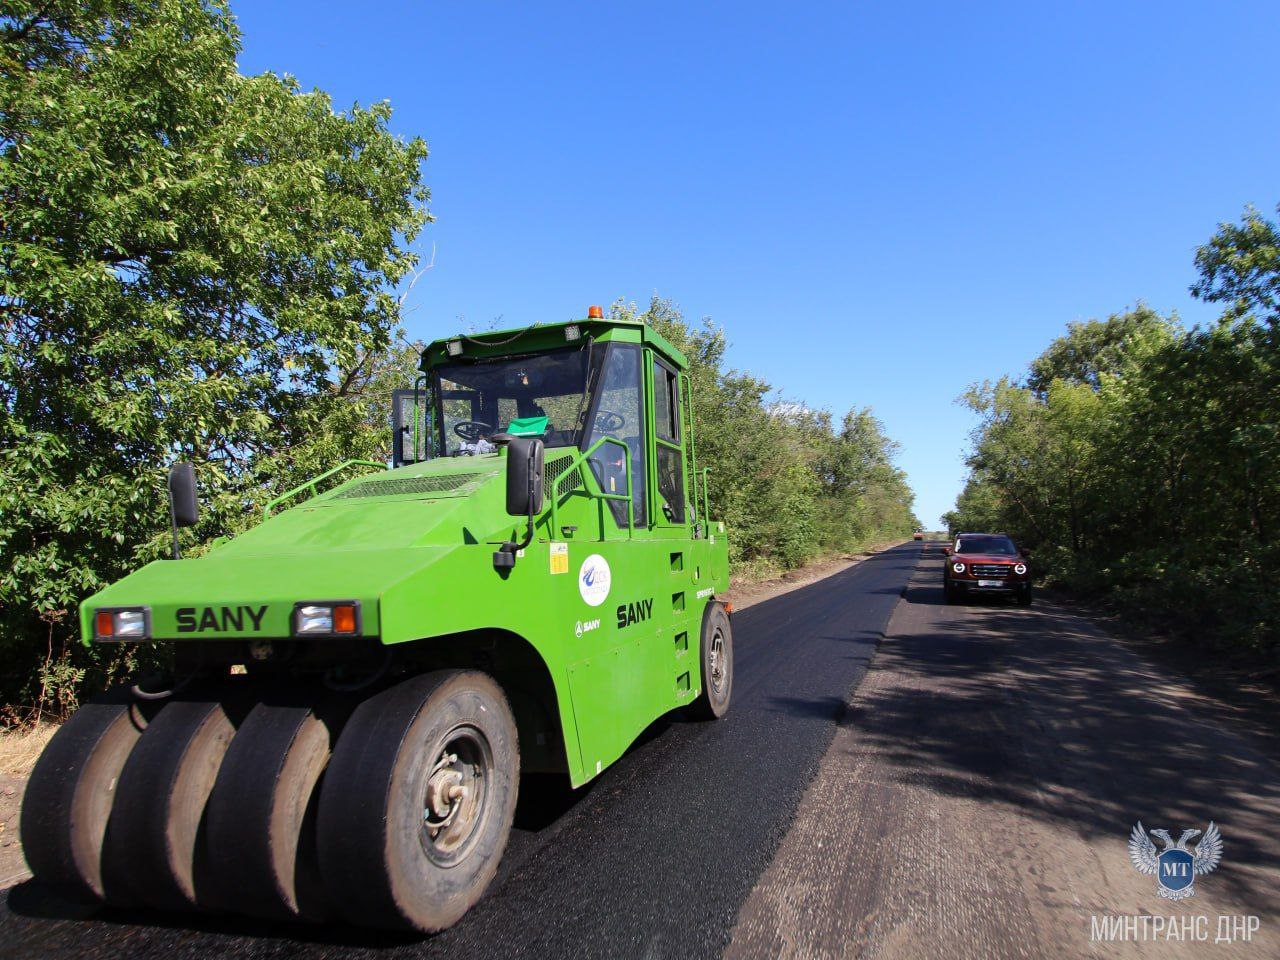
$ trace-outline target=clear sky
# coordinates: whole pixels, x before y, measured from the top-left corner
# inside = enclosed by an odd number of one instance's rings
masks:
[[[409,332],[428,339],[462,328],[563,320],[621,296],[643,302],[654,292],[675,300],[693,320],[708,315],[728,331],[731,363],[765,378],[790,399],[835,412],[870,404],[899,443],[922,521],[932,527],[960,490],[970,416],[953,402],[971,381],[1019,372],[1069,321],[1107,315],[1140,300],[1196,323],[1214,315],[1189,297],[1194,249],[1249,202],[1269,211],[1280,198],[1275,166],[1280,129],[1275,67],[1280,7],[1273,2],[871,3],[575,3],[231,0],[244,34],[243,72],[274,70],[331,93],[338,105],[391,100],[396,132],[425,137],[432,151],[425,170],[437,222],[425,234],[437,264],[412,292]]]

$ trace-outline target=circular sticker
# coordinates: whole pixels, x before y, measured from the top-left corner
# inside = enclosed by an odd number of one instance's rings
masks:
[[[600,555],[594,554],[587,557],[581,565],[578,578],[578,587],[583,600],[589,605],[593,607],[603,604],[609,595],[611,584],[611,572],[608,562]]]

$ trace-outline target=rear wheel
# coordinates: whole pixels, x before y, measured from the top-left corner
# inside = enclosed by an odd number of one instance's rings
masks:
[[[733,650],[731,621],[722,604],[714,602],[708,605],[704,613],[700,641],[700,649],[702,680],[702,693],[689,707],[691,715],[702,719],[717,719],[725,715],[729,707],[733,682]]]
[[[473,671],[442,671],[411,678],[366,700],[355,710],[340,736],[321,789],[317,841],[321,873],[331,903],[352,923],[435,933],[453,924],[479,899],[494,876],[510,832],[518,790],[519,762],[516,727],[503,691],[488,675]]]
[[[116,798],[108,824],[104,853],[104,885],[107,901],[121,905],[143,904],[169,910],[195,907],[201,899],[206,864],[202,828],[206,804],[235,729],[221,702],[198,700],[178,700],[167,703],[146,730],[121,772]]]
[[[208,803],[207,819],[210,901],[220,908],[272,919],[323,919],[326,911],[314,844],[317,785],[330,759],[332,723],[308,706],[258,703],[240,725],[224,759]]]
[[[24,795],[21,823],[21,840],[28,865],[37,879],[98,899],[104,898],[102,859],[104,839],[120,775],[153,710],[121,690],[108,693],[82,706],[57,732],[38,758]]]

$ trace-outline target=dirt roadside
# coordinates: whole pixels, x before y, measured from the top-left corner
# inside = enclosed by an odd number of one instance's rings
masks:
[[[7,888],[29,876],[22,854],[18,833],[18,818],[25,778],[0,773],[0,890]]]
[[[761,581],[734,581],[726,597],[739,610],[832,576],[901,541],[889,541],[873,546],[869,551],[824,559],[790,571],[780,577]],[[19,836],[19,816],[26,776],[21,773],[0,772],[0,891],[30,877],[23,857]],[[28,772],[34,760],[32,756],[20,764]],[[0,768],[11,766],[0,762]]]

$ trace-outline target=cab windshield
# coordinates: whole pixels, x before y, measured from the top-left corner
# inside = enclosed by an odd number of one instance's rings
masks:
[[[984,554],[1014,557],[1018,555],[1018,551],[1013,541],[1007,536],[993,536],[969,536],[958,538],[955,549],[955,553],[970,554]]]
[[[488,452],[492,435],[505,432],[542,439],[547,447],[577,446],[587,405],[586,391],[588,351],[585,347],[563,349],[522,356],[458,362],[436,367],[434,387],[438,403],[436,424],[441,440],[440,449],[448,455]]]

